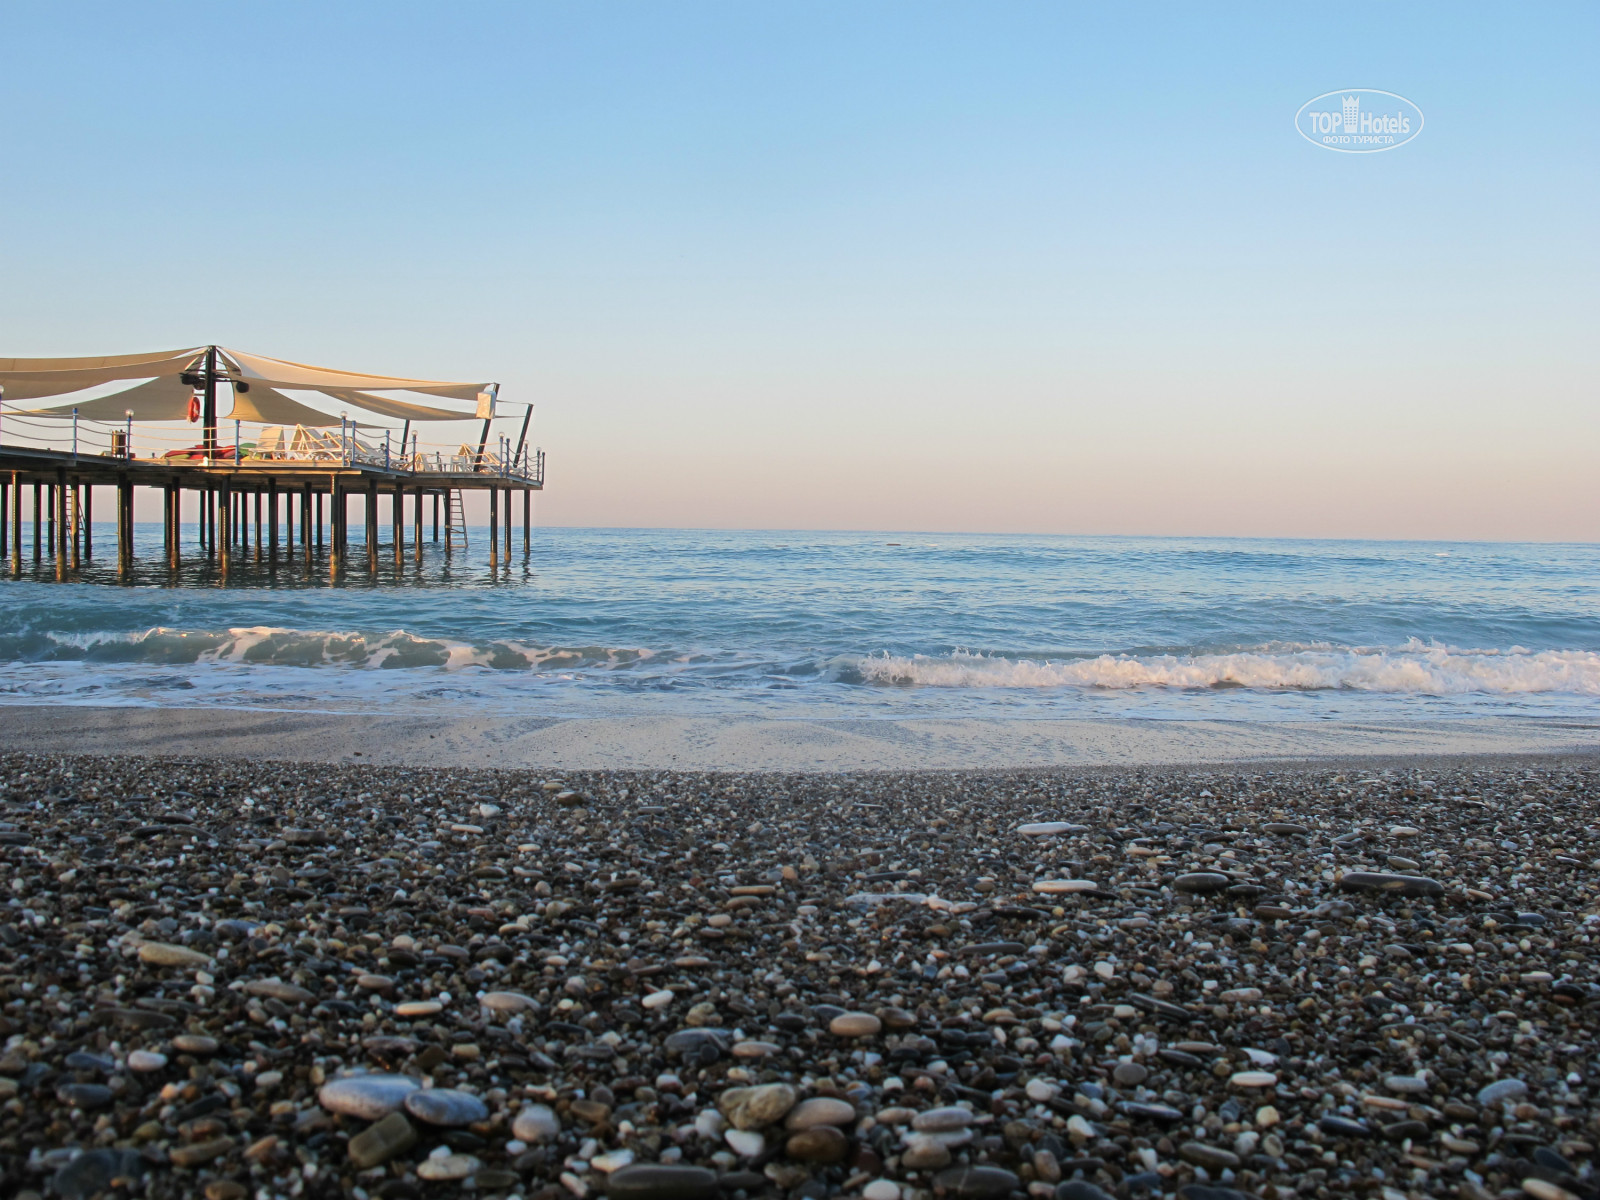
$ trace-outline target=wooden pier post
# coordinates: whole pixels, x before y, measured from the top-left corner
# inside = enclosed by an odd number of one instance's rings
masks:
[[[118,544],[118,576],[124,578],[131,572],[133,556],[133,532],[132,528],[133,506],[133,487],[129,476],[124,473],[118,476],[117,488],[118,494],[117,514]]]
[[[318,550],[322,549],[324,545],[324,506],[322,493],[318,492],[315,496],[315,545]],[[336,482],[331,488],[328,496],[329,520],[332,520],[332,506],[336,490]],[[332,531],[330,527],[329,534],[329,541],[330,547],[332,542]]]
[[[33,491],[33,560],[36,568],[42,563],[42,530],[41,526],[43,514],[44,492],[42,481],[35,479]]]
[[[46,485],[46,540],[53,562],[56,556],[57,530],[56,508],[57,504],[57,491],[55,485],[51,483]]]
[[[329,568],[330,580],[336,578],[342,565],[342,546],[340,541],[339,514],[343,504],[337,475],[330,477],[329,512],[330,527],[328,544],[329,552]],[[321,540],[321,497],[319,492],[318,497],[318,539]]]
[[[311,565],[313,552],[311,540],[311,520],[313,513],[313,499],[312,484],[308,482],[303,486],[300,509],[300,538],[304,560],[307,567]]]
[[[174,498],[175,484],[169,480],[163,487],[163,551],[170,570],[174,568],[177,537],[177,523]]]
[[[13,471],[11,475],[13,497],[11,551],[11,568],[13,577],[20,577],[23,534],[22,529],[22,514],[23,492],[19,472]]]
[[[260,562],[263,558],[262,519],[263,515],[263,494],[259,487],[254,491],[254,519],[255,561]]]
[[[217,490],[218,516],[222,536],[218,539],[218,559],[220,569],[225,576],[232,564],[233,539],[230,535],[233,527],[233,510],[231,488],[225,481]]]
[[[93,548],[92,532],[93,524],[93,484],[84,484],[82,491],[83,508],[82,513],[82,526],[83,556],[86,562],[92,560]]]
[[[10,542],[10,500],[15,489],[12,483],[0,483],[0,559],[9,558]]]
[[[83,525],[82,514],[82,484],[75,480],[71,486],[70,534],[71,558],[71,566],[74,572],[81,570]]]
[[[504,541],[503,556],[505,564],[509,567],[511,563],[512,553],[513,520],[512,515],[512,493],[509,488],[504,491]]]
[[[422,547],[424,526],[423,511],[423,493],[420,487],[415,491],[414,502],[414,534],[413,545],[414,560],[419,566],[422,561],[423,551]]]
[[[498,507],[498,490],[492,486],[487,489],[489,506],[489,564],[493,570],[498,564],[498,551],[499,537],[498,522],[499,518]]]
[[[522,494],[523,508],[523,547],[525,559],[531,554],[531,489],[524,489]]]
[[[277,554],[279,509],[278,496],[275,478],[269,477],[267,484],[268,526],[268,544],[269,562],[275,563]]]
[[[365,525],[366,545],[369,573],[375,575],[378,568],[378,535],[379,527],[377,483],[376,479],[368,479],[365,501]]]
[[[439,493],[435,492],[432,498],[432,542],[438,543],[439,538],[440,497]]]
[[[64,579],[68,565],[70,532],[69,521],[69,496],[65,468],[57,468],[57,482],[54,488],[55,508],[54,516],[55,520],[53,547],[55,556],[56,576],[58,580]]]

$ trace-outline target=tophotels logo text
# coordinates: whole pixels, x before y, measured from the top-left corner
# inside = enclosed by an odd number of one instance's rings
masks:
[[[1296,115],[1296,128],[1305,139],[1326,149],[1348,153],[1370,153],[1393,149],[1416,137],[1423,127],[1423,115],[1415,104],[1395,94],[1371,89],[1345,89],[1320,95],[1304,104]]]

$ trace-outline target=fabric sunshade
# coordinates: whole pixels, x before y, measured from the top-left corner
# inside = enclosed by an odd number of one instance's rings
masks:
[[[340,425],[340,418],[314,409],[274,389],[256,383],[251,385],[248,392],[234,391],[232,410],[226,418],[271,424],[298,425],[310,428],[320,428]]]
[[[284,392],[320,392],[341,406],[389,418],[416,422],[474,420],[474,411],[458,411],[387,393],[417,393],[421,396],[471,402],[497,394],[498,384],[437,381],[339,371],[217,347],[217,383],[247,382],[249,391],[235,392],[232,419],[322,427],[338,424],[338,419],[295,400]],[[115,394],[30,411],[37,416],[70,418],[74,407],[84,419],[119,420],[130,407],[138,420],[185,420],[191,388],[179,378],[185,373],[203,371],[207,347],[182,350],[93,358],[0,358],[0,385],[7,403],[63,396],[121,381],[145,381]]]
[[[117,356],[86,358],[23,358],[0,359],[0,384],[6,401],[21,401],[63,395],[116,381],[176,377],[191,367],[204,352],[204,347],[184,350]]]

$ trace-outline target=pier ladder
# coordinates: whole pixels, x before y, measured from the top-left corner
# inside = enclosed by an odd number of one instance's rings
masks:
[[[467,547],[468,543],[462,493],[459,489],[451,489],[446,492],[446,513],[445,546],[447,555],[453,551],[457,542],[464,551]]]

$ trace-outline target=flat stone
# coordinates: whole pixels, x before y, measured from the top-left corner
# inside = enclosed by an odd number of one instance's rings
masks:
[[[90,1149],[77,1155],[57,1170],[52,1181],[56,1193],[64,1200],[87,1200],[99,1193],[108,1191],[120,1181],[132,1182],[142,1177],[145,1167],[144,1160],[136,1150]]]
[[[419,1089],[418,1083],[408,1076],[391,1074],[364,1074],[337,1078],[322,1085],[317,1094],[318,1103],[328,1111],[374,1121],[400,1109],[408,1095]]]
[[[1347,1137],[1368,1137],[1373,1130],[1363,1122],[1334,1114],[1328,1114],[1318,1120],[1317,1126],[1321,1131],[1332,1136]]]
[[[1392,1075],[1385,1078],[1384,1085],[1388,1090],[1401,1094],[1418,1094],[1425,1093],[1430,1090],[1430,1085],[1425,1078],[1414,1076],[1404,1076]]]
[[[478,998],[481,1006],[497,1013],[512,1014],[533,1010],[539,1007],[537,1001],[523,994],[509,991],[491,991]]]
[[[1521,1079],[1509,1078],[1496,1081],[1485,1086],[1476,1094],[1479,1105],[1488,1106],[1524,1096],[1528,1090],[1527,1085]]]
[[[702,1167],[678,1164],[637,1163],[610,1173],[605,1184],[606,1194],[613,1200],[712,1200],[719,1195],[717,1177],[714,1172]]]
[[[835,1017],[830,1021],[829,1030],[834,1036],[857,1038],[874,1036],[882,1030],[882,1020],[874,1014],[859,1012],[846,1012]]]
[[[1241,1071],[1233,1074],[1230,1078],[1230,1084],[1235,1087],[1250,1089],[1257,1089],[1275,1086],[1277,1079],[1276,1073],[1266,1071]]]
[[[138,957],[144,963],[155,966],[190,969],[208,967],[212,961],[210,956],[178,945],[156,942],[142,942],[138,948]]]
[[[1263,993],[1259,988],[1248,987],[1224,990],[1217,997],[1221,1003],[1258,1003],[1263,997]]]
[[[219,1048],[217,1039],[204,1035],[183,1033],[175,1036],[170,1041],[171,1049],[185,1054],[205,1056],[215,1054]]]
[[[867,1183],[862,1191],[863,1200],[901,1200],[901,1186],[893,1180],[880,1178]]]
[[[419,1178],[432,1182],[461,1180],[473,1175],[479,1170],[482,1164],[479,1159],[467,1154],[454,1153],[436,1157],[430,1157],[417,1164],[416,1173]]]
[[[1175,890],[1188,894],[1210,894],[1223,891],[1233,883],[1232,878],[1224,874],[1208,872],[1193,872],[1177,876],[1173,881],[1172,885]]]
[[[411,1018],[435,1015],[443,1011],[443,1005],[437,1001],[427,1000],[425,1001],[408,1001],[396,1005],[394,1011],[396,1016],[404,1018]]]
[[[760,1156],[765,1150],[765,1140],[762,1134],[755,1130],[744,1130],[735,1128],[724,1131],[724,1140],[731,1150],[742,1158],[752,1159]]]
[[[982,1165],[957,1166],[941,1172],[933,1179],[934,1193],[979,1200],[1005,1196],[1021,1187],[1017,1174],[999,1167]]]
[[[820,1124],[794,1133],[787,1139],[785,1150],[789,1157],[798,1161],[821,1164],[836,1164],[843,1160],[849,1148],[849,1139],[837,1128],[830,1124]]]
[[[531,1104],[525,1106],[517,1112],[512,1124],[513,1137],[523,1142],[533,1144],[556,1137],[560,1131],[560,1123],[553,1110],[542,1104]]]
[[[56,1092],[58,1100],[75,1108],[89,1110],[100,1108],[110,1104],[115,1095],[109,1087],[99,1084],[74,1082],[61,1085]]]
[[[220,1137],[204,1141],[176,1147],[169,1151],[170,1162],[175,1166],[187,1168],[203,1165],[223,1156],[236,1148],[235,1143],[230,1138]]]
[[[166,1055],[158,1052],[143,1050],[137,1050],[127,1053],[127,1065],[130,1070],[140,1073],[148,1073],[163,1069],[167,1064],[168,1060]]]
[[[912,1128],[918,1131],[931,1133],[964,1130],[973,1122],[974,1114],[969,1110],[959,1106],[944,1106],[920,1112],[912,1119]]]
[[[1259,827],[1265,832],[1280,836],[1304,835],[1310,832],[1309,828],[1301,824],[1285,822],[1268,822]]]
[[[1443,885],[1434,879],[1421,876],[1371,872],[1349,872],[1341,877],[1337,885],[1341,890],[1368,893],[1393,893],[1405,896],[1441,896],[1444,891]]]
[[[727,1088],[718,1098],[717,1108],[737,1130],[745,1131],[761,1129],[784,1118],[797,1102],[798,1094],[794,1086],[784,1083],[774,1083],[750,1087]]]
[[[948,1147],[936,1141],[925,1139],[918,1139],[910,1143],[901,1154],[901,1166],[908,1170],[936,1170],[946,1166],[950,1163],[952,1156]]]
[[[315,995],[305,988],[276,980],[253,980],[245,984],[243,991],[248,995],[278,1000],[287,1004],[302,1004],[312,1002],[316,999]]]
[[[365,1170],[382,1164],[410,1149],[417,1141],[417,1131],[400,1112],[392,1112],[349,1140],[348,1147],[349,1158],[358,1170]]]
[[[1218,1170],[1238,1167],[1241,1161],[1236,1154],[1221,1147],[1196,1141],[1182,1143],[1178,1152],[1182,1159],[1195,1165]]]
[[[445,1127],[463,1126],[487,1119],[489,1115],[488,1107],[477,1096],[457,1090],[440,1088],[424,1088],[407,1093],[402,1101],[405,1111],[418,1120],[430,1125]]]
[[[1018,826],[1016,832],[1024,836],[1035,837],[1051,836],[1066,833],[1080,833],[1089,831],[1087,826],[1065,822],[1035,822]]]
[[[1099,890],[1099,885],[1095,881],[1079,879],[1057,879],[1055,880],[1038,880],[1033,883],[1032,890],[1037,893],[1050,895],[1095,892]]]
[[[646,1010],[653,1011],[659,1010],[671,1004],[675,998],[675,994],[670,990],[664,989],[647,994],[640,1003]]]
[[[1118,1084],[1126,1086],[1135,1086],[1144,1082],[1148,1076],[1148,1069],[1141,1064],[1134,1062],[1120,1062],[1113,1068],[1113,1078]]]
[[[798,1103],[787,1115],[784,1122],[785,1128],[791,1131],[800,1131],[819,1126],[843,1126],[851,1124],[856,1120],[857,1114],[855,1107],[847,1101],[832,1097],[812,1097]]]

